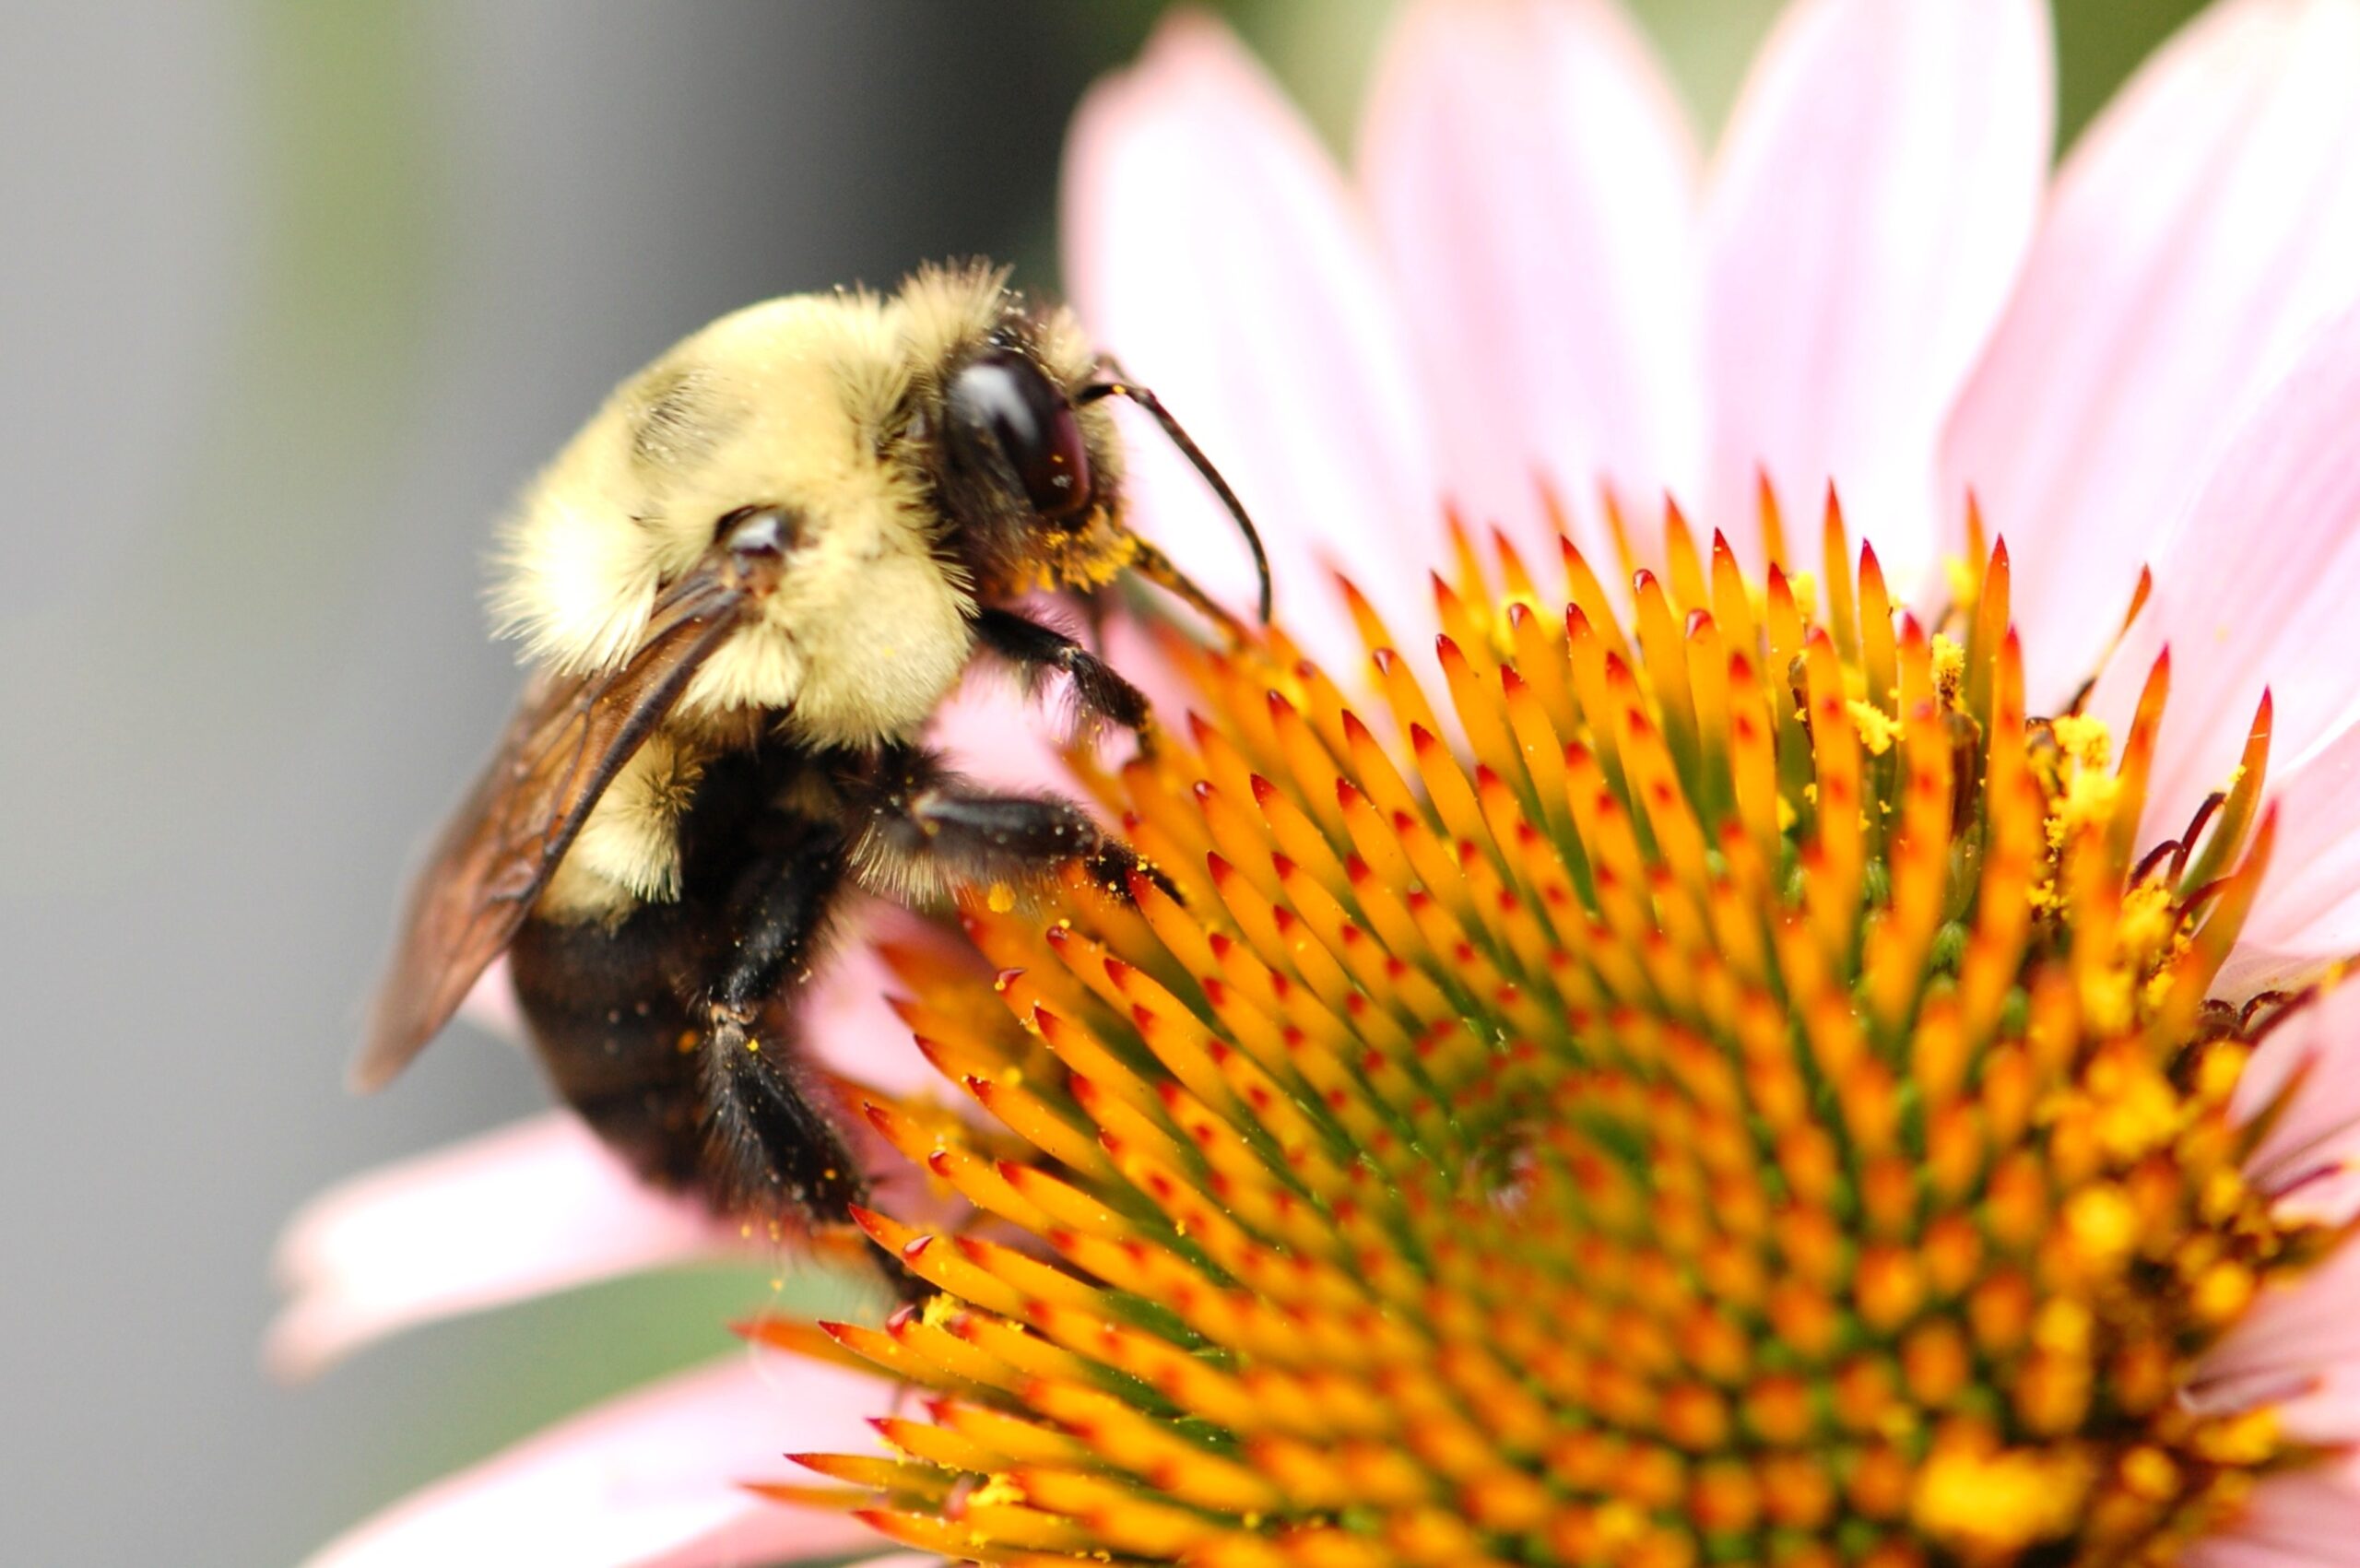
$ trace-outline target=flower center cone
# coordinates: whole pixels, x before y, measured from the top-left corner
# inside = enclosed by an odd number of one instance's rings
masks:
[[[1186,729],[1115,773],[1081,772],[1159,872],[1115,898],[1072,877],[1044,911],[974,904],[963,920],[996,976],[904,953],[905,1015],[931,1061],[988,1116],[864,1095],[869,1121],[979,1212],[957,1232],[856,1217],[930,1295],[880,1326],[757,1325],[761,1338],[872,1366],[930,1393],[878,1421],[893,1456],[796,1456],[829,1482],[769,1491],[858,1511],[891,1537],[962,1560],[1273,1565],[2158,1562],[2232,1518],[2260,1475],[2318,1457],[2284,1437],[2269,1404],[2191,1397],[2192,1370],[2261,1294],[2316,1265],[2341,1235],[2281,1219],[2240,1168],[2270,1118],[2238,1124],[2228,1101],[2255,1041],[2283,1010],[2206,1001],[2267,862],[2263,712],[2236,781],[2178,841],[2142,846],[2137,826],[2168,681],[2159,664],[2119,744],[2084,718],[2026,718],[2002,545],[1934,625],[1896,611],[1871,550],[1853,555],[1831,500],[1818,572],[1797,568],[1765,495],[1766,573],[1750,580],[1719,536],[1702,553],[1678,513],[1624,602],[1568,547],[1564,595],[1545,596],[1504,543],[1439,582],[1434,685],[1354,595],[1378,708],[1364,721],[1280,632],[1224,654],[1174,645],[1201,699]]]

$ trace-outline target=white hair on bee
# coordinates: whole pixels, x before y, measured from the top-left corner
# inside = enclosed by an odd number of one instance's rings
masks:
[[[501,576],[490,600],[496,635],[518,640],[528,661],[568,675],[618,666],[640,645],[661,580],[661,568],[643,529],[631,518],[593,500],[579,499],[544,487],[503,531],[495,556]]]
[[[542,896],[550,914],[570,919],[612,922],[642,903],[669,902],[679,895],[681,872],[678,828],[690,807],[702,770],[702,760],[690,749],[661,734],[651,737],[617,772]]]
[[[893,301],[907,362],[938,367],[957,346],[985,342],[999,324],[1005,309],[1009,274],[1007,268],[977,263],[924,267],[912,276]]]
[[[695,335],[627,383],[530,489],[505,530],[494,608],[503,632],[521,638],[530,659],[563,673],[615,668],[637,650],[660,586],[691,568],[712,544],[714,521],[747,506],[775,505],[794,520],[790,571],[756,620],[741,629],[700,668],[675,717],[689,727],[745,709],[780,710],[792,728],[820,743],[856,744],[903,737],[923,722],[971,657],[972,584],[938,550],[939,524],[918,478],[878,459],[879,442],[911,388],[910,315],[900,301],[849,293],[778,300],[737,312]],[[997,298],[988,274],[965,275],[966,304],[941,273],[915,314],[935,326],[976,320]]]

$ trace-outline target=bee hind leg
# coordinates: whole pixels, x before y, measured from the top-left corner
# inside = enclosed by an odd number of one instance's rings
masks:
[[[828,1092],[803,1064],[793,1041],[792,998],[809,978],[822,943],[826,914],[846,874],[844,841],[832,828],[797,824],[803,829],[738,867],[706,931],[695,1001],[704,1025],[698,1051],[703,1062],[706,1175],[726,1208],[800,1214],[834,1222],[865,1195],[866,1183],[832,1122],[818,1102]]]

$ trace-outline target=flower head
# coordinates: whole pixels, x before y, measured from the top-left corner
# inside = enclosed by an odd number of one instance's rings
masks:
[[[760,1362],[549,1446],[362,1539],[384,1560],[629,1464],[619,1436],[729,1432],[754,1409],[814,1476],[781,1479],[749,1442],[730,1509],[624,1487],[630,1546],[570,1561],[699,1562],[886,1538],[929,1553],[1009,1562],[2332,1562],[2359,1556],[2360,1325],[2340,1303],[2356,1268],[2359,992],[2325,984],[2359,941],[2360,658],[2360,5],[2231,0],[2166,47],[2046,190],[2047,32],[2037,5],[1802,0],[1774,35],[1705,183],[1644,51],[1603,2],[1411,6],[1377,78],[1355,196],[1227,37],[1186,17],[1084,109],[1068,178],[1075,288],[1094,328],[1179,410],[1264,523],[1280,569],[1281,631],[1228,652],[1134,638],[1126,667],[1162,668],[1187,723],[1150,757],[1076,773],[1160,869],[1114,899],[1075,878],[1044,908],[964,907],[967,944],[889,948],[897,1022],[848,1013],[824,1033],[879,1143],[974,1211],[953,1225],[891,1192],[855,1218],[923,1298],[882,1324],[755,1324]],[[592,1267],[716,1245],[712,1229],[641,1206]],[[1196,493],[1139,447],[1146,531],[1188,555]],[[949,1101],[874,1071],[885,1035],[915,1036]],[[471,1299],[514,1292],[523,1278],[495,1260]],[[865,1408],[886,1447],[840,1436]],[[337,1342],[334,1295],[305,1334]]]
[[[1104,794],[1179,890],[1138,878],[1124,906],[1076,879],[1054,924],[974,908],[967,922],[997,980],[911,966],[906,1015],[929,1059],[998,1124],[987,1129],[878,1096],[864,1106],[880,1134],[1006,1228],[950,1234],[864,1210],[861,1226],[938,1294],[879,1329],[827,1325],[833,1344],[939,1397],[880,1427],[900,1456],[801,1456],[853,1491],[785,1490],[852,1508],[910,1545],[989,1559],[1044,1550],[1233,1564],[1636,1561],[2011,1558],[2047,1546],[2091,1562],[2180,1546],[2239,1515],[2259,1479],[2316,1456],[2276,1416],[2292,1385],[2225,1391],[2201,1369],[2259,1297],[2299,1284],[2338,1239],[2312,1218],[2274,1211],[2286,1173],[2248,1180],[2242,1161],[2295,1089],[2237,1114],[2232,1101],[2254,1043],[2281,1015],[2206,1002],[2269,861],[2259,731],[2245,776],[2191,838],[2133,853],[2168,680],[2160,665],[2118,758],[2094,721],[2027,721],[2003,553],[1941,632],[1894,613],[1872,550],[1853,559],[1832,513],[1815,595],[1775,563],[1757,595],[1720,540],[1706,559],[1674,515],[1664,577],[1639,571],[1627,625],[1578,551],[1567,552],[1570,608],[1551,614],[1511,552],[1482,578],[1438,586],[1440,690],[1423,688],[1363,607],[1387,746],[1318,668],[1276,646],[1201,659],[1196,746],[1127,766]]]

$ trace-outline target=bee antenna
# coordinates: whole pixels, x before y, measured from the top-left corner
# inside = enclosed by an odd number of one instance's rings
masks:
[[[1267,554],[1255,525],[1232,488],[1153,392],[1130,381],[1112,360],[1100,362],[1111,378],[1084,385],[1073,395],[1076,406],[1085,406],[1111,395],[1125,397],[1146,410],[1208,483],[1236,523],[1252,551],[1259,584],[1258,619],[1267,626],[1272,612],[1272,584]]]

